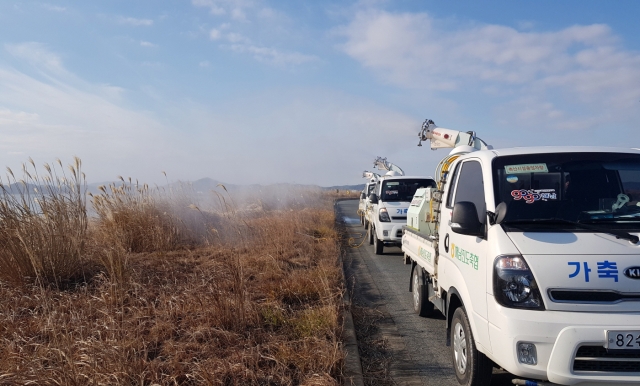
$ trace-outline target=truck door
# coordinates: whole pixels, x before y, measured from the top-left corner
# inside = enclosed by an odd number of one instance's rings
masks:
[[[476,341],[491,351],[488,332],[486,293],[487,277],[487,270],[491,265],[486,238],[459,234],[451,231],[450,222],[454,205],[461,201],[468,201],[475,204],[480,222],[486,225],[487,221],[485,193],[485,185],[481,162],[476,159],[468,159],[458,164],[450,181],[450,185],[445,198],[445,207],[441,213],[439,253],[441,257],[440,262],[446,270],[446,277],[451,279],[450,286],[455,286],[460,294],[473,328],[475,323]]]

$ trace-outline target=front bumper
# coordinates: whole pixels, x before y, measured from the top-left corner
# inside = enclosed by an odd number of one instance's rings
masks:
[[[392,219],[392,222],[379,222],[378,227],[380,228],[375,230],[378,237],[378,239],[386,243],[391,243],[401,245],[402,240],[403,228],[406,224],[406,221],[398,222],[394,222]]]
[[[492,296],[488,296],[489,306],[489,333],[492,352],[488,356],[507,371],[520,377],[547,380],[553,383],[564,385],[591,385],[640,384],[640,371],[629,371],[629,364],[633,368],[640,368],[640,355],[626,351],[621,357],[611,356],[602,348],[606,345],[606,330],[640,330],[640,313],[597,313],[521,310],[505,308],[496,303]],[[536,344],[538,362],[535,366],[518,363],[516,345],[519,341]],[[589,359],[582,354],[576,359],[578,351],[582,346],[581,353],[589,352]],[[622,371],[620,365],[626,365],[627,370]],[[600,363],[604,366],[589,366]]]

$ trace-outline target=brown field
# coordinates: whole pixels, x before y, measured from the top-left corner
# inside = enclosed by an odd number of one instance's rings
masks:
[[[102,188],[101,194],[85,199],[84,182],[79,160],[66,174],[50,166],[43,178],[30,168],[23,185],[11,177],[0,188],[0,384],[82,385],[340,385],[344,355],[341,342],[342,273],[338,261],[340,249],[332,205],[335,192],[330,196],[319,191],[296,191],[299,198],[280,205],[238,203],[223,191],[214,195],[219,205],[217,210],[203,210],[182,194],[163,193],[129,182]],[[88,219],[86,207],[93,205],[96,215]],[[28,183],[39,186],[34,192]],[[14,186],[26,187],[17,193]]]

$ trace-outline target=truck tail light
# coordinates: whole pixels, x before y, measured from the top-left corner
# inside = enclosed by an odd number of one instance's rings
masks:
[[[389,216],[386,208],[381,208],[379,211],[379,220],[382,222],[391,222],[391,220]]]
[[[513,255],[511,256],[500,256],[495,259],[494,265],[493,284],[494,296],[497,302],[503,306],[511,308],[520,308],[538,310],[544,310],[545,308],[537,283],[523,256]]]

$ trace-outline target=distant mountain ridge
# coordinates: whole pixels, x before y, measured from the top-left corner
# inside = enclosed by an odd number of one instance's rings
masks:
[[[258,184],[249,184],[245,185],[225,183],[211,178],[206,177],[193,181],[182,181],[172,182],[166,185],[158,186],[160,188],[179,188],[182,186],[188,186],[198,193],[205,193],[214,190],[222,190],[224,186],[228,192],[232,192],[263,188],[266,187],[287,187],[306,188],[326,190],[354,190],[359,191],[364,189],[365,184],[347,185],[337,185],[325,187],[315,185],[280,183],[264,185]],[[107,181],[87,184],[87,192],[95,195],[101,193],[98,186],[103,186],[107,187],[112,184],[119,186],[124,183],[119,180],[115,181]],[[9,192],[16,193],[26,190],[32,192],[41,185],[31,184],[24,185],[20,183],[14,183],[7,187]],[[130,184],[127,179],[126,184]],[[137,182],[132,181],[133,185]],[[155,188],[155,185],[150,186]],[[143,184],[143,182],[138,183]]]

